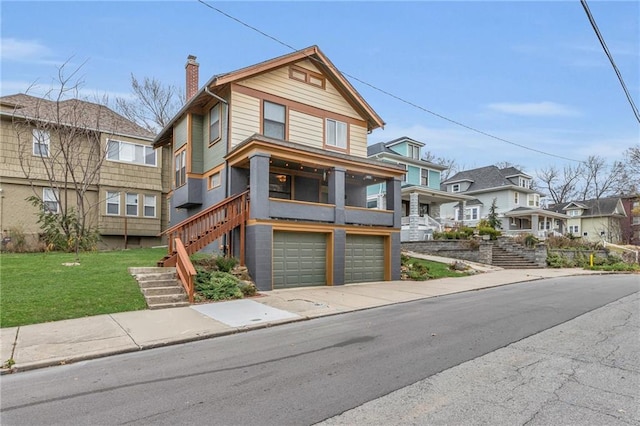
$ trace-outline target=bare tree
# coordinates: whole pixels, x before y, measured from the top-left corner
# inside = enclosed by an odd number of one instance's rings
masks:
[[[454,158],[439,157],[430,151],[426,151],[423,156],[421,160],[429,162],[442,166],[447,168],[441,172],[441,181],[445,181],[459,171],[458,164]]]
[[[522,165],[516,164],[506,161],[500,161],[493,164],[500,169],[504,169],[506,168],[513,167],[523,172],[524,168]]]
[[[626,176],[629,187],[623,193],[631,194],[640,192],[640,144],[637,144],[626,149],[624,153],[625,158],[624,158],[623,162],[625,166]]]
[[[39,222],[48,243],[59,249],[72,250],[76,252],[95,243],[98,237],[89,216],[94,207],[88,195],[98,180],[100,169],[106,157],[106,146],[101,141],[101,129],[107,108],[102,105],[79,100],[77,95],[82,82],[74,80],[81,66],[71,72],[69,76],[65,75],[66,62],[58,70],[56,86],[42,97],[15,94],[15,107],[12,118],[13,127],[16,135],[19,163],[25,177],[30,181],[34,194],[29,200],[39,208]]]
[[[576,197],[578,193],[578,186],[582,173],[582,166],[577,166],[565,165],[562,171],[554,165],[540,169],[537,173],[537,177],[541,182],[542,189],[548,192],[554,204],[567,202]]]
[[[580,192],[581,199],[598,199],[610,195],[619,194],[623,192],[628,184],[628,178],[625,166],[622,162],[617,161],[613,162],[611,166],[607,165],[606,161],[603,157],[595,156],[589,156],[582,169],[582,188]]]
[[[121,97],[116,98],[115,109],[127,118],[153,133],[157,133],[168,124],[171,119],[179,110],[185,101],[183,91],[172,85],[165,85],[155,78],[144,77],[142,81],[139,80],[131,73],[131,86],[133,97],[132,99]]]

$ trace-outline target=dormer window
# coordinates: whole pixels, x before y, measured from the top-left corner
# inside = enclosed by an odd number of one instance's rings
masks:
[[[460,192],[460,184],[454,184],[451,186],[452,192]]]
[[[410,158],[418,160],[420,159],[420,147],[416,145],[408,145],[409,153]]]
[[[519,180],[519,186],[525,188],[530,189],[531,183],[530,179],[526,179],[522,177],[520,177]]]
[[[581,215],[582,211],[578,209],[572,209],[574,210],[570,210],[567,212],[568,216],[572,217],[576,217]]]

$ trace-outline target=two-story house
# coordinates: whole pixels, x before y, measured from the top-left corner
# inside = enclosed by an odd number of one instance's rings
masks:
[[[604,198],[576,201],[553,205],[548,208],[552,211],[565,213],[568,217],[567,223],[568,227],[567,232],[574,237],[579,237],[586,241],[595,242],[605,241],[609,243],[618,244],[622,242],[623,238],[623,224],[628,217],[621,198],[619,197],[608,197]]]
[[[99,248],[115,248],[160,245],[159,235],[166,227],[167,221],[164,200],[169,189],[168,167],[163,169],[163,150],[153,150],[152,143],[154,135],[103,105],[76,99],[56,101],[23,94],[0,97],[0,165],[0,226],[6,239],[18,230],[34,243],[42,231],[37,223],[37,209],[25,199],[34,195],[43,200],[46,209],[54,215],[61,210],[61,202],[75,207],[76,199],[71,179],[63,179],[64,175],[75,174],[76,185],[86,185],[85,209],[89,227],[98,230],[101,236]]]
[[[381,142],[369,146],[367,150],[369,158],[397,164],[405,169],[407,173],[402,177],[401,198],[401,241],[418,241],[432,238],[433,232],[442,231],[442,225],[440,221],[440,204],[474,199],[469,196],[441,191],[441,173],[446,167],[426,161],[421,158],[421,152],[425,144],[407,137],[401,137],[388,142]],[[372,208],[386,208],[386,185],[383,181],[369,186],[367,190],[367,207]]]
[[[621,197],[622,202],[627,216],[627,220],[623,220],[622,227],[622,241],[626,244],[631,244],[640,246],[640,195],[626,195]]]
[[[445,204],[441,208],[441,217],[450,225],[458,223],[473,227],[488,216],[492,205],[495,201],[496,212],[502,223],[502,233],[508,235],[530,233],[542,238],[550,234],[564,234],[566,215],[560,212],[549,211],[542,208],[540,204],[540,198],[543,194],[531,188],[532,184],[532,177],[514,167],[500,168],[493,165],[460,172],[456,174],[442,183],[442,190],[451,193],[471,196],[473,200],[466,200],[462,202]]]
[[[287,287],[342,284],[354,282],[398,279],[400,274],[400,183],[405,170],[399,166],[367,158],[367,134],[385,123],[316,45],[308,48],[235,71],[214,76],[199,89],[197,58],[190,56],[186,65],[187,103],[155,139],[154,147],[170,147],[174,158],[174,178],[170,201],[172,226],[167,232],[170,246],[168,256],[159,263],[168,267],[177,261],[176,236],[189,254],[205,247],[215,250],[221,249],[245,262],[259,290]],[[387,186],[387,204],[384,210],[367,210],[367,185],[384,181]]]

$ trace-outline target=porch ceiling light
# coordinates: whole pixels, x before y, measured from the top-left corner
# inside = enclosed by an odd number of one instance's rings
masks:
[[[287,176],[282,174],[278,175],[276,175],[277,180],[282,183],[286,182],[287,178]]]

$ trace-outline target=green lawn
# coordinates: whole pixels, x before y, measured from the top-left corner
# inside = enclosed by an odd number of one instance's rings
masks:
[[[0,327],[16,326],[111,313],[145,309],[146,304],[137,284],[133,278],[127,271],[128,266],[155,266],[156,262],[166,254],[166,249],[135,249],[120,251],[96,252],[84,253],[80,255],[80,266],[62,266],[63,263],[74,262],[75,255],[70,253],[2,254],[0,258]]]
[[[460,277],[469,275],[468,273],[456,271],[449,268],[449,264],[440,263],[422,259],[414,258],[409,258],[407,264],[417,265],[421,265],[427,268],[428,272],[429,279],[434,279],[448,277]]]

